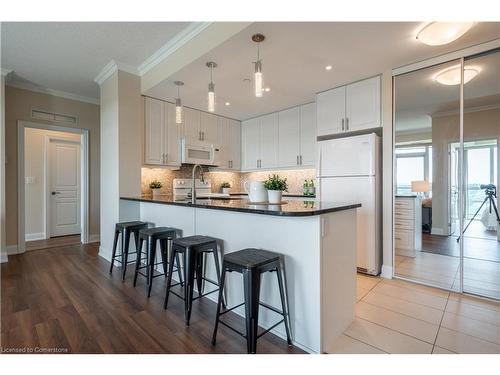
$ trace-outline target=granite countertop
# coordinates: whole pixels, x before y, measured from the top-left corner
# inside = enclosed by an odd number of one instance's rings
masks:
[[[165,195],[153,198],[150,194],[136,197],[120,197],[124,200],[154,203],[211,209],[215,209],[258,214],[281,216],[311,216],[361,207],[361,204],[356,202],[320,202],[306,199],[302,200],[284,200],[285,204],[279,205],[253,204],[247,199],[224,198],[210,199],[197,199],[196,203],[193,205],[190,200],[174,200],[173,196]]]
[[[297,194],[283,193],[283,197],[290,197],[309,198],[316,198],[316,195],[308,196],[306,196],[302,194]],[[232,192],[231,191],[230,196],[247,196],[249,195],[245,192],[238,192],[234,193]]]

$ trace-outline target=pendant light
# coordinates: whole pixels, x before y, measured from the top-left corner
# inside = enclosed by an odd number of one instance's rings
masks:
[[[208,111],[210,112],[214,112],[215,110],[215,86],[213,82],[213,69],[217,67],[217,64],[214,62],[207,62],[206,65],[210,70],[210,82],[208,86]]]
[[[257,43],[257,61],[254,62],[254,88],[256,97],[262,97],[263,85],[262,62],[260,58],[260,43],[265,40],[265,36],[261,34],[255,34],[251,37],[253,42]]]
[[[175,123],[178,124],[182,124],[182,118],[183,112],[181,100],[180,95],[180,87],[184,85],[184,82],[180,81],[175,81],[174,83],[177,87],[177,97],[175,100]]]

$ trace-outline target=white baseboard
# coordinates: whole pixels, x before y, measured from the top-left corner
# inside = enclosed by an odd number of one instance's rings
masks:
[[[90,234],[89,236],[88,243],[91,243],[100,242],[100,235],[98,234]]]
[[[101,245],[100,244],[98,255],[105,259],[106,260],[110,262],[111,260],[111,251],[110,251],[106,249]]]
[[[431,232],[432,235],[447,235],[443,229],[441,228],[436,227],[432,227]]]
[[[6,251],[7,255],[14,255],[18,253],[18,248],[17,244],[13,245],[10,245],[6,246]]]
[[[0,253],[0,263],[4,263],[8,262],[8,256],[6,252],[2,251]]]
[[[381,273],[381,277],[388,279],[392,279],[393,275],[393,268],[392,266],[382,265]]]
[[[26,242],[31,241],[40,240],[45,239],[45,233],[43,232],[39,232],[41,233],[26,233],[25,236],[25,240]]]

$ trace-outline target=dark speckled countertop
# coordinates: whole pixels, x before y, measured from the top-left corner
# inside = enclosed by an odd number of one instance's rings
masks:
[[[288,200],[284,199],[285,204],[278,205],[256,204],[252,204],[247,198],[238,199],[232,198],[202,199],[198,199],[194,205],[190,201],[182,200],[174,200],[172,196],[165,195],[153,198],[150,194],[138,197],[120,197],[124,200],[181,206],[223,210],[259,214],[282,216],[311,216],[361,207],[361,204],[356,202],[323,202],[305,199],[303,200]]]

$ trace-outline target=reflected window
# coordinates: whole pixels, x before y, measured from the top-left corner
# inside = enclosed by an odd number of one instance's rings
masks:
[[[416,146],[396,147],[396,191],[398,195],[410,195],[414,194],[411,190],[411,182],[414,181],[428,180],[432,185],[432,146],[428,145],[422,146],[420,145]],[[431,195],[432,186],[429,193]]]

